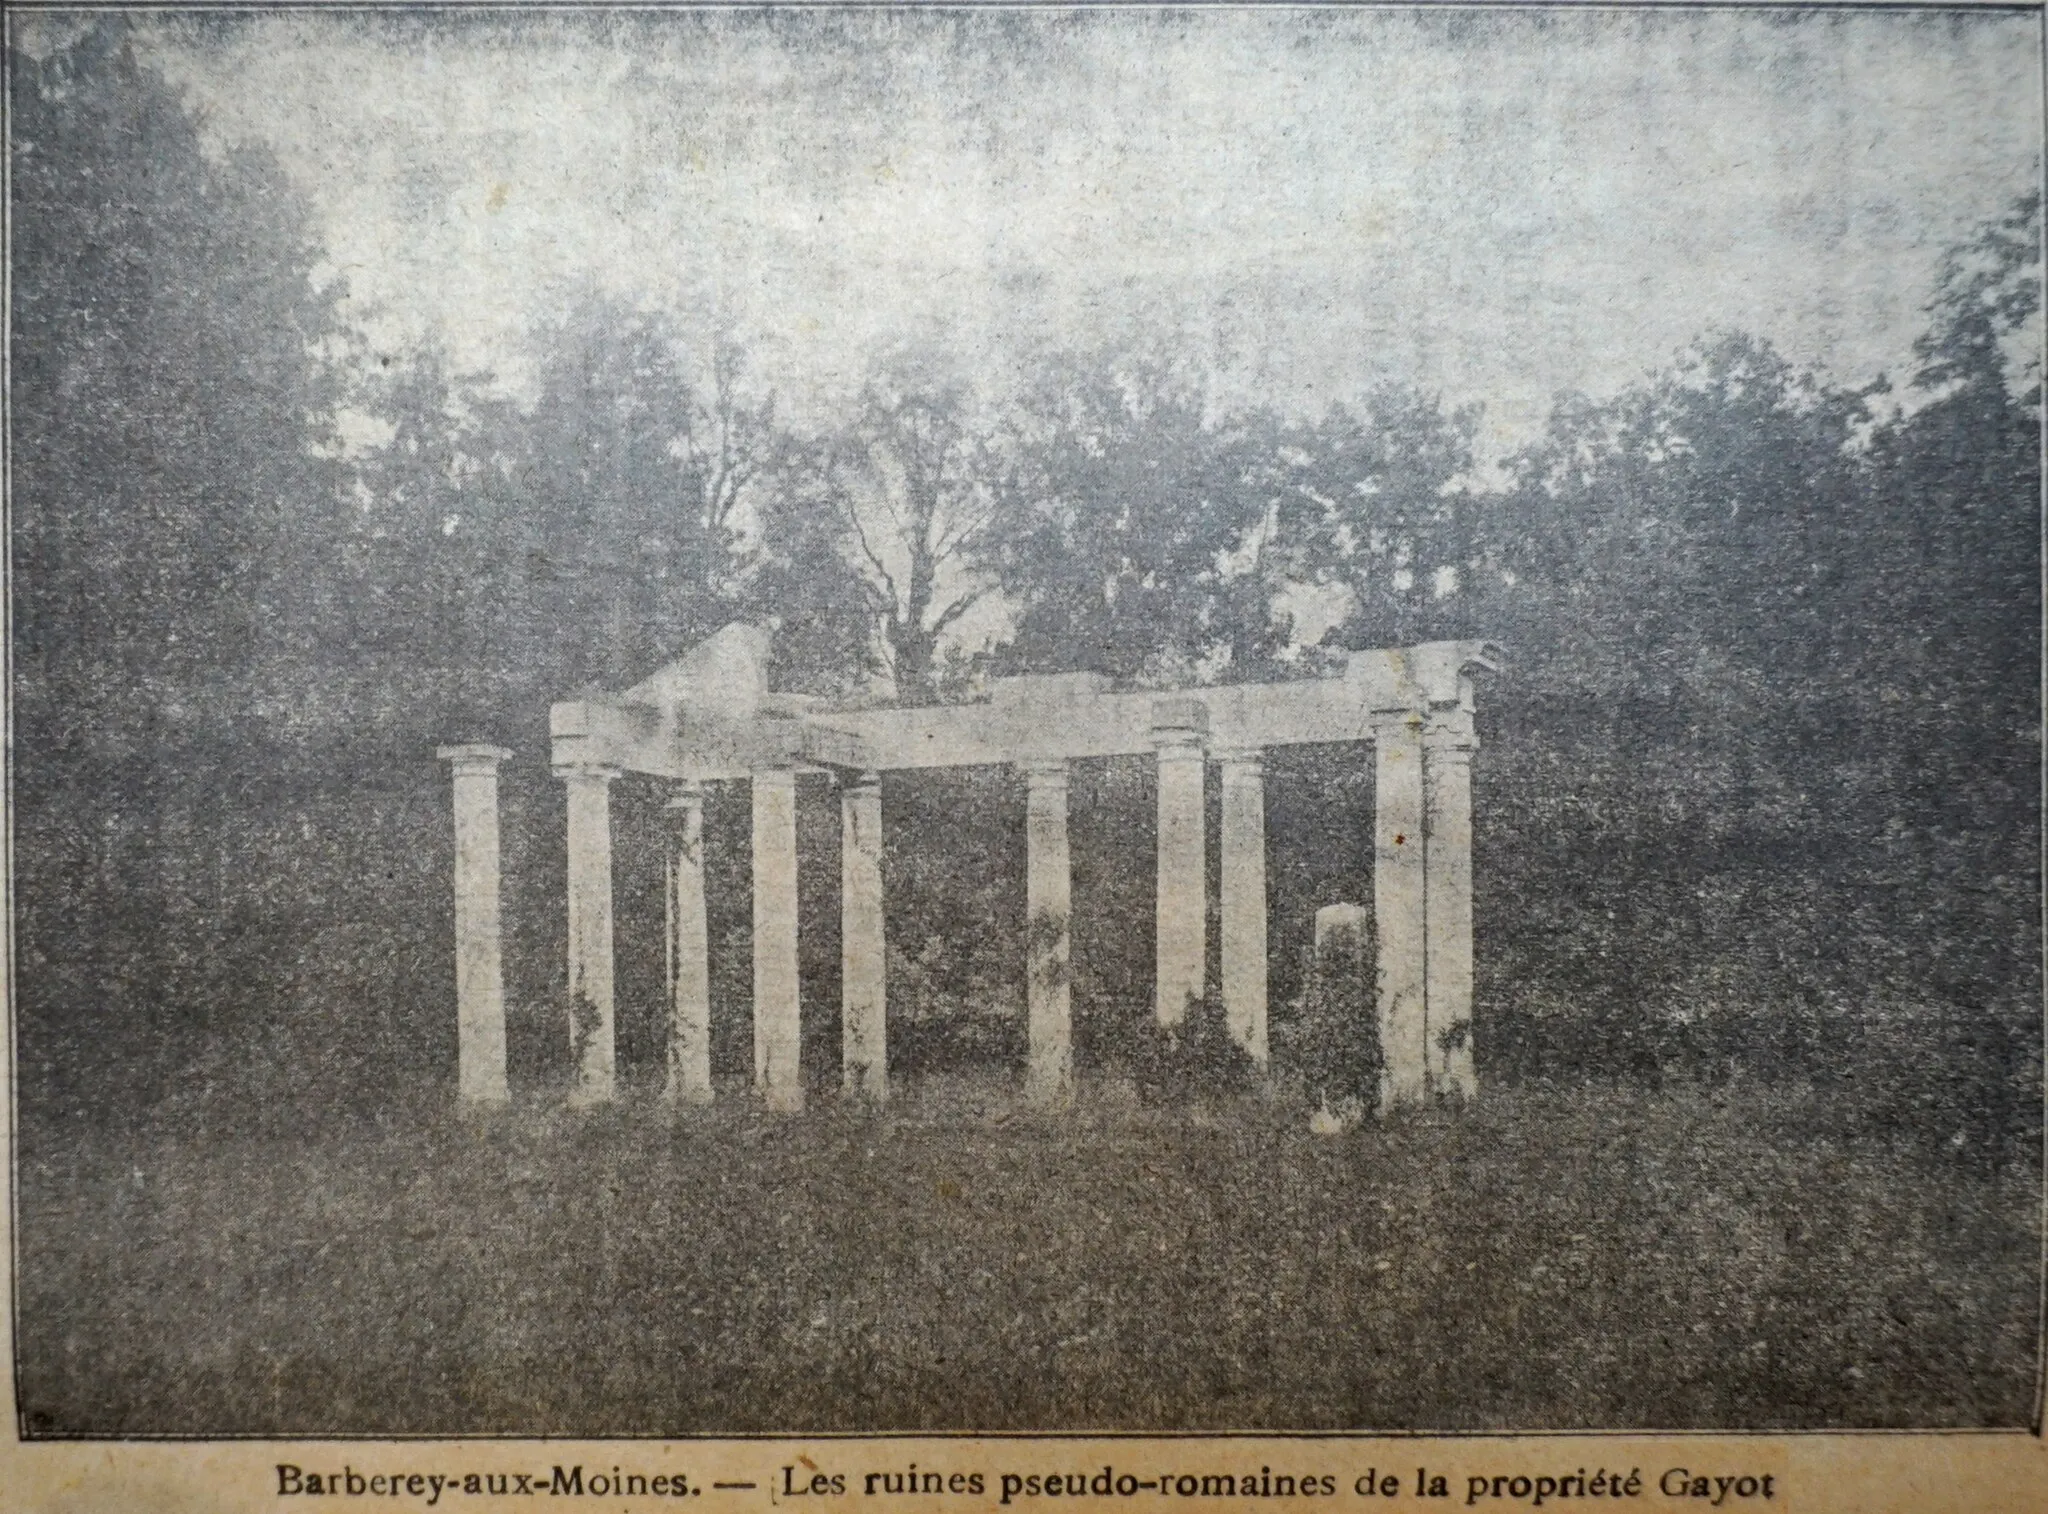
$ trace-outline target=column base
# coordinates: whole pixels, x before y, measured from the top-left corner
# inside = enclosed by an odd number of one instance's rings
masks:
[[[846,1069],[843,1085],[844,1096],[850,1101],[875,1106],[884,1105],[888,1099],[888,1079],[885,1071],[871,1067]]]
[[[662,1102],[673,1105],[710,1106],[714,1101],[713,1090],[708,1086],[681,1082],[671,1078],[664,1087],[661,1097]]]
[[[1027,1071],[1024,1087],[1025,1100],[1034,1107],[1044,1109],[1066,1108],[1073,1103],[1075,1090],[1070,1070],[1064,1068],[1043,1070],[1034,1068]]]

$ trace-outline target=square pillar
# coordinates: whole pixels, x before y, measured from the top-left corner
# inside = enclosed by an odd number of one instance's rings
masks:
[[[799,1070],[800,1040],[796,810],[796,775],[792,769],[763,769],[752,773],[753,957],[754,1085],[770,1109],[793,1113],[804,1106]]]
[[[1070,1096],[1073,1083],[1071,999],[1071,868],[1068,831],[1069,766],[1063,761],[1025,765],[1027,789],[1027,1002],[1029,1047],[1026,1080],[1027,1097],[1036,1104],[1058,1104]]]
[[[1249,1054],[1261,1072],[1268,1067],[1268,910],[1262,753],[1255,750],[1221,754],[1222,799],[1220,848],[1221,938],[1221,988],[1226,1019],[1233,1039]]]
[[[1427,1028],[1429,1089],[1438,1096],[1472,1099],[1477,1091],[1471,1030],[1474,982],[1471,764],[1478,745],[1469,711],[1455,710],[1440,714],[1423,734],[1426,814]]]
[[[1426,985],[1426,857],[1421,717],[1411,712],[1374,716],[1376,766],[1374,903],[1377,939],[1377,994],[1382,1054],[1381,1111],[1424,1102],[1428,1091]]]
[[[579,1104],[608,1102],[615,1097],[613,916],[609,788],[619,770],[590,764],[559,770],[567,789],[567,844],[569,1032],[576,1080],[570,1099]]]
[[[704,793],[701,785],[693,782],[680,785],[665,807],[670,824],[665,870],[667,945],[667,979],[670,1019],[664,1098],[674,1102],[711,1103],[708,935],[703,852]]]
[[[1152,738],[1158,753],[1157,808],[1157,878],[1155,1014],[1161,1027],[1176,1028],[1185,1020],[1190,1003],[1203,1000],[1206,990],[1206,866],[1204,805],[1206,708],[1198,699],[1174,698],[1155,702]]]
[[[844,1088],[847,1096],[881,1103],[887,1096],[886,1001],[886,953],[882,867],[882,799],[880,774],[868,771],[847,782],[842,791],[842,1032]]]
[[[503,1104],[510,1100],[506,1072],[506,1034],[502,964],[500,894],[500,842],[497,766],[512,754],[501,747],[471,744],[439,747],[437,757],[452,764],[454,837],[454,906],[458,1027],[458,1099],[465,1104]]]

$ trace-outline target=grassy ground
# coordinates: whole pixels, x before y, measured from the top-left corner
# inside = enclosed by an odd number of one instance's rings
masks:
[[[1971,1426],[2020,1423],[2030,1414],[2040,1241],[2037,1164],[1997,1170],[1877,1132],[1846,1137],[1824,1102],[1796,1089],[1495,1091],[1477,1109],[1318,1138],[1295,1112],[1253,1102],[1204,1111],[1140,1109],[1098,1090],[1059,1122],[1030,1117],[997,1087],[948,1082],[911,1090],[879,1118],[828,1109],[774,1121],[729,1098],[713,1111],[671,1116],[644,1102],[584,1116],[534,1108],[486,1121],[362,1122],[202,1140],[166,1128],[25,1142],[21,1173],[19,1389],[30,1433],[667,1433],[890,1428]]]

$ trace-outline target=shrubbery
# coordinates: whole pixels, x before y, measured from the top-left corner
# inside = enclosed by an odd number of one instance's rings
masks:
[[[1142,1100],[1151,1104],[1189,1104],[1201,1099],[1243,1094],[1253,1086],[1257,1072],[1251,1056],[1231,1035],[1219,995],[1211,994],[1204,998],[1190,997],[1181,1024],[1168,1028],[1151,1019],[1130,1036],[1127,1043],[1130,1069]]]

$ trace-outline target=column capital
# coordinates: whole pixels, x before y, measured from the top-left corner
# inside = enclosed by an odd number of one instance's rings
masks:
[[[857,771],[848,770],[843,776],[843,786],[849,790],[879,789],[883,776],[879,770],[869,769]]]
[[[495,774],[499,763],[510,758],[514,754],[509,749],[487,744],[458,744],[437,747],[436,759],[452,763],[455,776],[489,776]]]
[[[556,776],[567,782],[585,782],[598,781],[608,784],[622,774],[622,768],[606,764],[585,762],[555,764],[553,770]]]
[[[691,809],[701,809],[705,799],[705,786],[700,780],[682,780],[674,785],[663,807],[669,811],[683,811]]]
[[[1070,780],[1070,765],[1065,759],[1025,761],[1016,765],[1025,777],[1029,789],[1034,791],[1068,787]]]
[[[1468,758],[1480,747],[1471,712],[1454,708],[1436,711],[1422,732],[1425,745],[1433,758]]]
[[[1222,765],[1224,780],[1258,778],[1263,776],[1264,748],[1230,748],[1217,751],[1211,755]]]
[[[1423,732],[1423,744],[1431,760],[1436,762],[1453,761],[1469,762],[1480,747],[1480,740],[1473,731],[1431,726]]]
[[[1419,736],[1428,723],[1425,711],[1414,707],[1403,707],[1368,711],[1368,722],[1376,739],[1392,736]]]
[[[1151,740],[1163,760],[1200,758],[1207,737],[1209,725],[1207,704],[1199,698],[1185,696],[1167,696],[1153,702]]]

